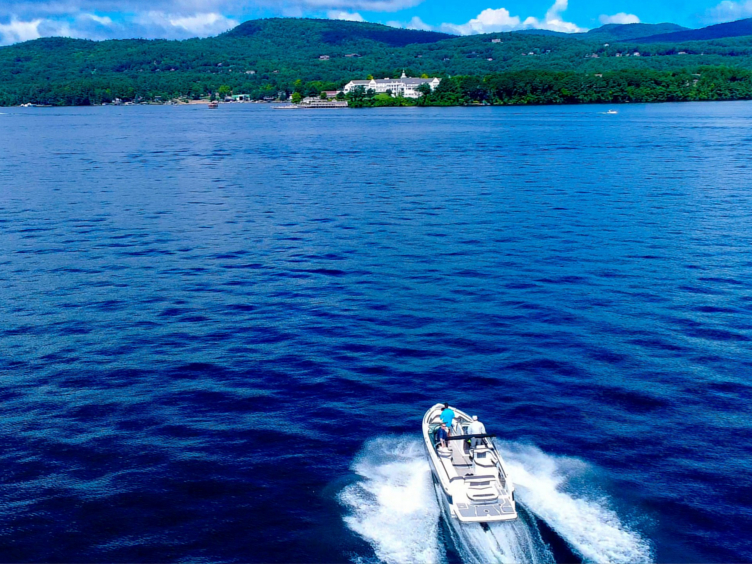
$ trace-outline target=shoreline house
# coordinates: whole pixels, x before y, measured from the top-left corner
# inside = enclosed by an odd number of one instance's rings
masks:
[[[378,94],[386,93],[389,89],[394,96],[401,96],[405,98],[419,98],[422,94],[416,89],[423,84],[429,84],[432,90],[438,86],[441,80],[440,78],[411,78],[406,76],[404,71],[399,79],[389,79],[355,80],[350,82],[344,86],[343,91],[346,94],[350,93],[353,89],[362,86],[367,90],[372,89]]]

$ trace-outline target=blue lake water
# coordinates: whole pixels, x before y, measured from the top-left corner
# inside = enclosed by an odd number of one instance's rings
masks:
[[[752,562],[752,167],[752,102],[620,106],[618,115],[604,115],[604,106],[284,112],[265,106],[0,109],[0,562],[549,562],[575,559],[593,562]],[[418,436],[423,411],[440,400],[479,415],[506,456],[522,507],[522,519],[514,526],[454,534],[441,517]]]

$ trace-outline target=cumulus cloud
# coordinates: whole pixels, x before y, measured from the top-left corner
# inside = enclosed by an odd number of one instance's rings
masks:
[[[428,31],[434,28],[421,20],[421,18],[414,16],[404,27],[411,30],[419,30]]]
[[[287,0],[283,2],[276,0],[252,0],[252,5],[259,6],[277,11],[291,7],[296,7],[306,11],[340,10],[348,12],[366,11],[379,12],[393,12],[413,7],[423,2],[423,0]],[[238,2],[231,0],[222,0],[237,7]]]
[[[46,15],[73,15],[79,13],[107,14],[112,13],[145,13],[151,11],[158,11],[171,14],[224,13],[240,14],[262,9],[279,14],[292,11],[306,13],[339,10],[352,13],[360,11],[393,12],[416,6],[425,0],[1,0],[0,5],[0,20],[14,15],[20,18],[28,18],[29,16],[42,17]]]
[[[708,10],[706,19],[710,23],[722,23],[752,17],[752,0],[749,0],[737,2],[729,0],[724,0],[714,7]]]
[[[105,39],[142,38],[159,38],[178,39],[219,34],[238,25],[238,21],[226,17],[218,13],[173,14],[157,11],[150,11],[135,14],[123,20],[115,21],[111,17],[88,13],[81,13],[71,17],[56,17],[38,18],[24,21],[13,16],[7,24],[0,23],[0,46],[33,39],[53,36],[101,40]]]
[[[568,0],[555,0],[555,2],[546,14],[544,20],[539,20],[533,17],[529,17],[522,23],[526,28],[543,29],[567,33],[579,33],[587,30],[578,26],[574,23],[563,21],[562,12],[566,11],[568,4]]]
[[[640,23],[640,19],[635,15],[622,12],[612,15],[608,15],[604,14],[599,17],[600,23],[604,24],[633,24]]]
[[[193,36],[207,36],[225,31],[238,23],[230,14],[256,13],[260,10],[270,13],[289,17],[318,16],[325,13],[331,18],[364,21],[358,11],[392,12],[416,6],[424,0],[0,0],[0,44],[6,44],[53,35],[99,39],[135,37],[151,38],[158,37],[176,39]]]
[[[0,45],[4,45],[19,42],[40,38],[39,27],[43,20],[39,19],[28,21],[20,21],[13,16],[8,23],[0,23]]]
[[[145,31],[145,37],[166,37],[173,38],[217,35],[238,25],[238,21],[228,18],[218,13],[199,13],[190,15],[172,14],[159,11],[151,11],[134,16],[132,21],[139,28]]]
[[[0,5],[0,18],[7,17],[13,15],[19,18],[38,17],[74,17],[80,13],[97,14],[129,14],[144,13],[155,10],[170,13],[186,14],[205,13],[220,11],[219,7],[225,8],[233,4],[231,0],[89,0],[1,0]]]
[[[441,30],[450,33],[461,35],[479,34],[502,31],[509,31],[520,28],[521,21],[519,17],[515,16],[511,16],[509,11],[505,8],[493,9],[489,8],[482,11],[477,17],[472,19],[468,22],[460,25],[445,23],[440,26]]]
[[[418,30],[429,31],[434,29],[432,26],[422,21],[420,17],[415,16],[407,22],[393,21],[389,21],[385,24],[388,26],[413,30]]]
[[[445,23],[438,27],[442,31],[463,35],[497,32],[505,32],[523,29],[543,29],[568,33],[574,33],[583,32],[587,30],[563,19],[562,14],[568,7],[568,0],[556,0],[543,19],[528,17],[523,20],[518,16],[514,16],[505,8],[494,9],[490,8],[484,10],[475,18],[464,24],[457,24]]]
[[[360,12],[389,12],[407,9],[419,4],[425,0],[0,0],[0,45],[51,35],[99,39],[138,37],[179,39],[188,37],[216,35],[237,25],[239,19],[224,15],[248,13],[251,8],[267,10],[273,13],[295,17],[326,14],[330,19],[365,21]],[[563,14],[568,6],[567,0],[555,0],[543,18],[514,16],[507,8],[487,8],[466,23],[445,23],[433,27],[416,16],[408,21],[392,21],[387,24],[408,29],[435,30],[462,35],[526,29],[544,29],[571,33],[587,31],[564,19]],[[614,23],[628,23],[639,21],[635,15],[621,14],[600,17]],[[718,6],[736,6],[741,4],[726,0]],[[752,0],[742,0],[751,6]]]
[[[327,12],[327,19],[340,20],[361,22],[365,21],[363,17],[357,12],[353,13],[344,11],[331,10]]]

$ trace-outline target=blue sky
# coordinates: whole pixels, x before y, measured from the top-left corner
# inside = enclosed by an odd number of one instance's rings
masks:
[[[606,23],[671,22],[691,27],[698,27],[752,16],[752,0],[686,0],[682,2],[658,2],[652,0],[342,0],[0,0],[0,46],[52,35],[96,39],[139,37],[180,39],[190,37],[216,35],[248,19],[276,16],[311,17],[377,22],[400,27],[435,30],[458,34],[484,33],[529,28],[539,28],[570,32],[584,31]]]

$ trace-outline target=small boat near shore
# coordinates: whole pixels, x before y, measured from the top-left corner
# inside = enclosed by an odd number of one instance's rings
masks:
[[[446,446],[441,445],[437,435],[440,427],[443,404],[436,404],[427,411],[422,421],[422,434],[438,495],[448,507],[451,517],[463,523],[480,523],[485,530],[489,523],[515,520],[518,516],[514,496],[514,486],[507,472],[502,458],[491,439],[496,435],[488,434],[469,434],[468,429],[473,420],[465,413],[454,407],[451,408],[455,414],[450,436]]]
[[[342,109],[348,107],[348,101],[312,99],[307,99],[299,104],[289,104],[276,106],[274,109],[282,109],[286,110],[297,109]]]
[[[219,103],[215,101],[213,101],[208,104],[208,108],[211,109],[216,109],[219,107]]]

